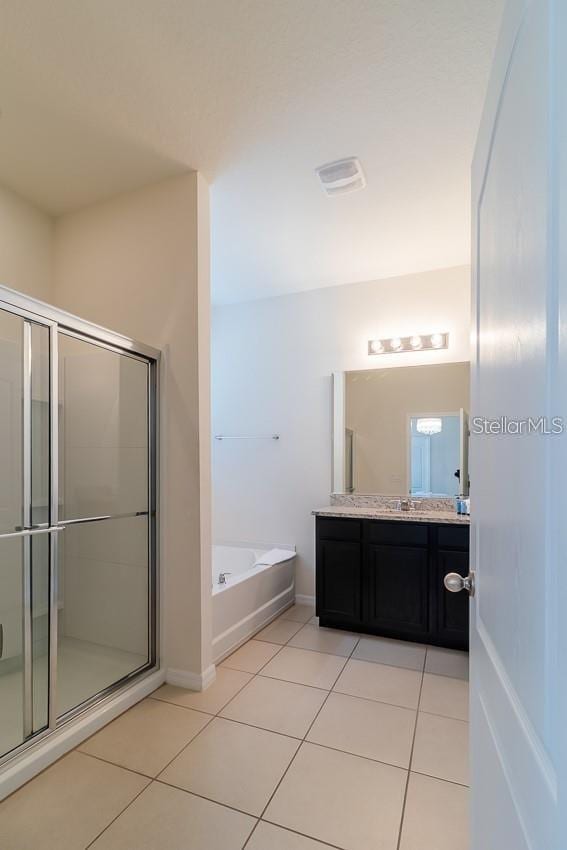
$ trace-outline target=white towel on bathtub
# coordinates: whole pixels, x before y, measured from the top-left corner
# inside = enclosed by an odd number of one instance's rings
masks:
[[[275,565],[290,560],[295,557],[295,551],[293,550],[274,548],[264,553],[255,561],[254,566],[262,566]]]

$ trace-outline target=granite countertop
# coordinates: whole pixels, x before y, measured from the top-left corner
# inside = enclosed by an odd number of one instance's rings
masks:
[[[344,518],[358,518],[430,523],[447,524],[469,525],[471,518],[467,515],[459,515],[452,511],[435,511],[431,510],[425,511],[414,510],[405,512],[367,506],[362,507],[348,506],[329,506],[311,511],[314,516]]]

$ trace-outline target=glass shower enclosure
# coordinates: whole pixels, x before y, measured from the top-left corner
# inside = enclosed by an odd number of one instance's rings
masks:
[[[159,352],[0,286],[0,765],[97,702],[155,668],[157,661],[157,405]]]

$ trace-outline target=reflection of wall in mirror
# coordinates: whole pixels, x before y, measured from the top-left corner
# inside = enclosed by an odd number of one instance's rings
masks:
[[[445,413],[456,412],[461,408],[469,410],[469,362],[454,363],[367,370],[347,372],[345,376],[345,427],[356,433],[356,457],[355,490],[360,493],[377,493],[397,496],[409,491],[408,417],[418,411]],[[452,483],[448,493],[453,496],[460,487],[454,473],[459,464],[457,460],[451,471]]]
[[[346,428],[345,431],[345,492],[350,493],[354,492],[356,488],[356,447],[355,443],[356,439],[356,435],[352,429]]]

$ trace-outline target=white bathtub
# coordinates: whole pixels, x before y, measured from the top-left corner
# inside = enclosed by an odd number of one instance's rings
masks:
[[[213,546],[212,593],[213,621],[213,659],[216,664],[282,612],[295,601],[295,548],[291,546],[282,546],[223,544]],[[282,550],[279,562],[273,565],[256,565],[267,553],[276,548]],[[226,573],[226,583],[219,583],[220,573]]]

